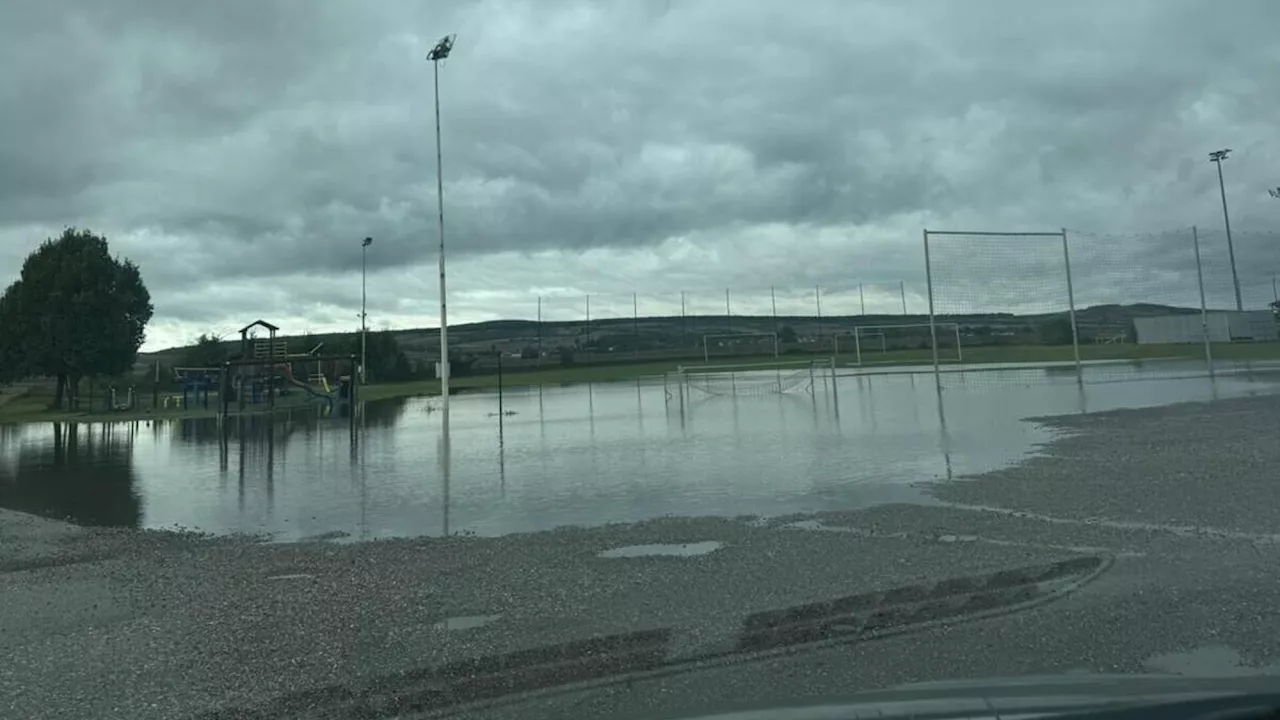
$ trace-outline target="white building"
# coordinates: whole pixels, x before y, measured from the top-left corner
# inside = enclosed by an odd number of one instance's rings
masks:
[[[1200,313],[1134,318],[1138,344],[1174,344],[1203,342],[1206,329],[1210,342],[1263,342],[1280,340],[1280,326],[1272,312],[1265,311],[1209,311],[1203,319]]]

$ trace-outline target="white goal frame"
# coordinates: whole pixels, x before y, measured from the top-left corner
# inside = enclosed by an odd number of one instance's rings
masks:
[[[747,332],[743,333],[723,333],[703,334],[702,341],[704,352],[704,363],[710,363],[709,341],[713,339],[726,338],[772,338],[773,354],[774,358],[778,358],[780,354],[778,333],[774,332]]]
[[[682,411],[688,397],[691,401],[692,396],[689,386],[689,376],[694,375],[728,375],[732,391],[736,392],[737,373],[775,371],[778,390],[782,392],[782,370],[803,370],[807,368],[809,372],[809,392],[814,395],[820,370],[827,373],[823,378],[824,384],[829,378],[833,396],[838,403],[838,394],[836,388],[836,357],[827,357],[809,358],[771,362],[688,365],[677,366],[676,370],[663,374],[664,394],[668,402],[677,397]]]
[[[885,330],[914,328],[927,330],[935,363],[942,362],[963,362],[963,354],[960,328],[960,324],[955,322],[924,322],[920,323],[902,323],[855,326],[853,332],[855,347],[855,364],[859,366],[864,365],[861,340],[864,335],[878,335],[882,341],[882,347],[885,340]],[[954,360],[940,358],[938,352],[937,336],[940,329],[951,327],[955,339],[956,355]],[[878,360],[869,362],[882,363],[893,363],[893,360]]]

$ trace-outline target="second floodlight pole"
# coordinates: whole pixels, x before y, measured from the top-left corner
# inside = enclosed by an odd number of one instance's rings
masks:
[[[447,423],[449,408],[449,381],[450,373],[448,349],[446,271],[443,196],[441,134],[439,88],[439,62],[449,57],[454,41],[454,35],[448,35],[441,39],[428,54],[428,59],[433,62],[433,67],[437,172],[439,250],[438,261],[439,270],[440,338],[440,375],[442,403],[441,408]]]
[[[1217,169],[1220,185],[1220,190],[1228,250],[1232,276],[1236,307],[1238,312],[1243,311],[1241,289],[1238,276],[1235,258],[1224,183],[1221,162],[1226,159],[1231,151],[1229,148],[1209,153],[1209,160],[1217,165]]]

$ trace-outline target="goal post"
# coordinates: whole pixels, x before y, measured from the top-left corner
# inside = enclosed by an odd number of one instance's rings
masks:
[[[924,229],[923,237],[930,333],[934,341],[933,364],[936,373],[943,358],[939,356],[937,339],[955,324],[966,325],[971,349],[975,344],[1060,346],[1065,359],[1074,359],[1077,374],[1080,370],[1080,352],[1067,232],[941,231]]]
[[[706,334],[702,336],[704,355],[704,363],[710,363],[712,357],[752,357],[771,356],[776,359],[780,354],[779,335],[775,332],[751,332],[747,333],[726,333]],[[712,353],[712,347],[729,349],[724,353]]]
[[[917,323],[901,323],[855,326],[852,333],[854,343],[855,365],[901,362],[901,358],[896,359],[886,356],[890,348],[901,350],[919,349],[921,342],[930,349],[931,356],[937,362],[960,363],[963,359],[960,324],[955,322]],[[863,352],[869,347],[873,348],[878,345],[884,358],[873,360],[867,359]]]
[[[822,357],[767,362],[723,363],[678,366],[675,371],[664,374],[664,386],[668,388],[668,398],[673,397],[670,388],[674,385],[677,392],[681,393],[681,401],[694,390],[708,396],[745,395],[774,395],[801,389],[812,393],[820,375],[823,383],[830,381],[834,392],[836,363],[834,357]]]

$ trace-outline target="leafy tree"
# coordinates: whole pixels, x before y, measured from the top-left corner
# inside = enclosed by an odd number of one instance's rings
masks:
[[[796,331],[789,325],[783,325],[778,332],[779,341],[782,343],[792,344],[798,342],[798,337]]]
[[[367,360],[366,377],[369,382],[395,382],[408,380],[413,377],[413,368],[406,355],[400,348],[392,330],[381,330],[368,332],[365,350]],[[350,351],[359,358],[361,354],[361,333],[355,333],[352,337]]]
[[[536,360],[539,356],[539,350],[534,346],[530,345],[523,348],[521,352],[521,359],[526,360]]]
[[[1051,319],[1042,324],[1039,329],[1041,342],[1047,345],[1069,345],[1073,343],[1072,329],[1070,319],[1066,317],[1060,317]]]
[[[201,334],[196,340],[194,344],[183,351],[179,364],[180,367],[190,367],[203,368],[220,366],[228,357],[227,347],[222,338],[214,334]]]
[[[0,383],[12,382],[31,374],[30,354],[26,349],[31,331],[30,320],[21,304],[23,299],[21,281],[16,281],[8,287],[0,299]]]
[[[0,312],[0,342],[6,346],[0,353],[0,358],[15,358],[16,366],[29,373],[44,374],[56,378],[55,406],[61,406],[68,394],[73,399],[81,377],[121,375],[132,368],[154,308],[137,266],[126,259],[112,258],[106,239],[87,230],[68,228],[58,238],[47,240],[24,261],[19,280],[6,291]]]
[[[558,348],[559,359],[561,364],[567,366],[575,365],[575,355],[573,347],[562,346]]]

